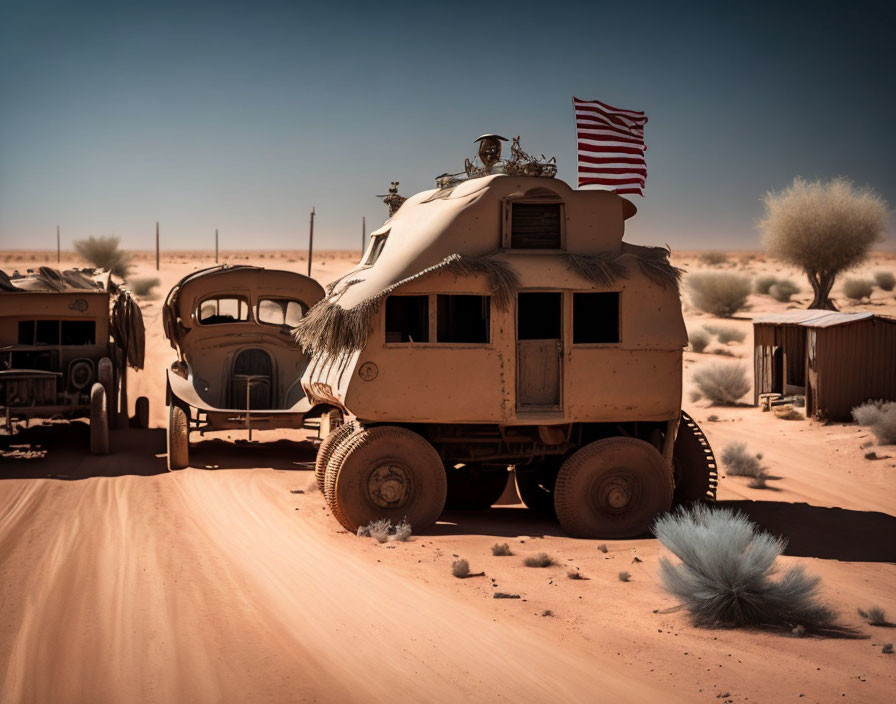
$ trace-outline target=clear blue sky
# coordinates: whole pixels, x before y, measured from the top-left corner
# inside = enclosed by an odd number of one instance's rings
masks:
[[[298,2],[54,2],[0,0],[0,248],[53,248],[57,223],[62,226],[64,246],[85,235],[119,235],[127,248],[151,248],[155,221],[162,222],[163,247],[207,249],[218,226],[224,248],[305,247],[309,208],[317,206],[317,242],[324,247],[357,247],[362,214],[371,229],[383,221],[386,207],[374,197],[396,179],[404,196],[433,186],[434,175],[460,169],[479,133],[521,134],[524,149],[559,157],[559,177],[574,183],[575,145],[571,95],[647,112],[648,176],[646,198],[633,197],[641,212],[629,226],[628,240],[687,248],[754,248],[763,192],[785,186],[796,175],[827,178],[841,174],[874,187],[896,208],[896,144],[892,2],[798,3],[707,4],[560,2],[319,2],[306,6]]]

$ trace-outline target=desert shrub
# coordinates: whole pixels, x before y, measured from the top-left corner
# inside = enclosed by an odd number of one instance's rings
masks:
[[[769,295],[775,300],[779,302],[789,302],[792,296],[800,291],[799,287],[789,280],[783,280],[772,285],[769,290]]]
[[[391,537],[396,541],[405,542],[412,536],[412,528],[410,523],[405,519],[401,521],[401,522],[394,526],[393,532]]]
[[[882,238],[889,218],[889,209],[885,201],[871,189],[856,188],[847,179],[837,178],[827,183],[796,178],[790,187],[779,193],[768,192],[764,198],[766,212],[761,224],[764,244],[772,256],[802,269],[809,280],[815,295],[808,308],[835,309],[829,297],[831,289],[838,275],[865,259],[872,245]]]
[[[704,330],[716,336],[718,340],[721,344],[727,344],[731,342],[743,342],[747,334],[743,331],[731,326],[706,325]]]
[[[553,559],[545,553],[538,553],[538,554],[524,558],[524,565],[528,567],[539,568],[545,568],[555,564]]]
[[[702,394],[714,405],[734,405],[749,391],[750,385],[745,366],[738,364],[713,363],[701,366],[694,372],[693,380]]]
[[[497,556],[512,556],[513,554],[508,544],[506,543],[494,543],[491,548],[492,555]]]
[[[880,606],[873,606],[865,610],[859,608],[857,610],[860,616],[867,621],[869,625],[878,626],[888,626],[889,622],[887,621],[885,612]]]
[[[84,240],[75,240],[74,245],[75,249],[79,255],[96,267],[107,269],[113,274],[122,278],[126,277],[130,267],[132,256],[119,248],[120,239],[116,237],[95,237],[91,236]]]
[[[857,301],[871,296],[873,289],[873,284],[870,280],[856,279],[847,279],[843,285],[843,291],[847,298]]]
[[[738,443],[736,442],[726,445],[722,452],[721,459],[729,475],[736,476],[757,477],[764,474],[764,470],[760,462],[762,458],[761,454],[751,454],[747,449],[746,443]]]
[[[457,559],[452,564],[452,574],[457,578],[466,578],[470,573],[469,562],[465,559]]]
[[[724,252],[716,251],[704,251],[699,256],[699,261],[706,266],[719,266],[726,263],[728,260],[728,256]]]
[[[875,273],[874,276],[875,282],[879,288],[885,291],[892,291],[896,285],[896,278],[892,272],[879,271]]]
[[[747,298],[751,291],[750,278],[728,272],[697,272],[687,277],[687,283],[690,293],[690,299],[694,306],[702,311],[722,317],[730,317],[746,306]]]
[[[880,444],[896,444],[896,402],[869,401],[852,409],[852,416],[857,423],[870,429]]]
[[[577,569],[572,569],[567,572],[568,578],[574,580],[586,580],[587,578]]]
[[[629,582],[631,578],[631,574],[627,571],[620,571],[618,574],[618,579],[623,582]]]
[[[786,546],[785,541],[761,531],[742,514],[726,509],[714,509],[704,505],[697,505],[691,508],[680,508],[657,519],[653,526],[653,532],[662,544],[682,561],[676,565],[664,557],[659,559],[663,586],[681,601],[698,626],[775,626],[793,628],[796,624],[811,630],[832,626],[837,614],[816,600],[819,578],[807,576],[801,565],[778,571],[774,563]]]
[[[710,341],[710,337],[705,330],[697,330],[689,334],[689,342],[692,350],[697,353],[702,353],[708,345]]]
[[[764,275],[757,278],[754,285],[755,292],[759,294],[768,295],[772,285],[776,284],[778,281],[776,277],[767,275]]]
[[[135,294],[139,296],[148,296],[154,288],[160,286],[160,279],[155,277],[141,277],[137,278],[132,278],[128,279],[127,284],[128,288]]]
[[[405,519],[393,526],[390,519],[385,518],[372,521],[368,524],[358,528],[357,533],[358,537],[371,537],[375,539],[380,543],[384,543],[390,540],[404,542],[408,540],[412,533],[412,528],[410,523]]]

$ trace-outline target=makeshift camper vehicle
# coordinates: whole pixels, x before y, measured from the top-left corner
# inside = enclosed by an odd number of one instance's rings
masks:
[[[109,452],[109,428],[127,423],[126,366],[142,369],[144,354],[144,328],[140,308],[129,293],[114,283],[108,272],[90,269],[60,271],[42,266],[38,271],[9,276],[0,271],[0,409],[8,432],[12,432],[16,422],[37,419],[90,417],[90,450],[97,455]],[[146,428],[148,424],[149,408],[146,396],[136,399],[136,425]]]
[[[439,187],[408,198],[372,237],[360,264],[330,287],[328,295],[296,325],[296,339],[312,357],[301,382],[312,403],[331,404],[356,417],[325,439],[318,453],[317,476],[333,514],[350,531],[377,518],[408,519],[417,532],[436,522],[450,494],[454,507],[479,508],[493,504],[507,482],[507,466],[514,465],[520,498],[531,508],[555,513],[567,533],[582,537],[623,537],[644,533],[655,515],[669,509],[673,502],[715,498],[716,471],[711,449],[696,424],[681,411],[682,351],[687,342],[678,289],[679,271],[670,265],[667,250],[623,243],[624,221],[636,213],[635,205],[610,191],[575,191],[546,169],[507,162],[499,175],[489,167],[463,181],[446,175],[438,179]]]
[[[253,429],[300,428],[313,408],[299,384],[309,358],[294,343],[291,330],[324,295],[324,290],[315,280],[297,273],[246,266],[222,265],[192,273],[181,280],[168,294],[163,310],[164,333],[179,356],[167,373],[167,399],[169,414],[167,437],[169,469],[185,468],[189,461],[189,432],[245,428],[251,441]]]

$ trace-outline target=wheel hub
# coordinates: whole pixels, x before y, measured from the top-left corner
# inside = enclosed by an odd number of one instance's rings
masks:
[[[409,473],[403,466],[392,463],[378,465],[370,475],[368,482],[368,490],[371,500],[377,505],[383,508],[396,508],[405,504],[409,496],[411,487]]]
[[[612,513],[624,513],[630,505],[636,492],[636,487],[631,477],[623,474],[617,474],[607,478],[597,486],[594,497],[598,506],[601,511]]]

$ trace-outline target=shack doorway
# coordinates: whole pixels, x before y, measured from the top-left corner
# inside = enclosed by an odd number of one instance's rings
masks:
[[[772,392],[784,394],[784,353],[783,348],[779,346],[774,346],[772,353]]]
[[[518,407],[522,409],[558,409],[561,404],[563,303],[562,292],[523,292],[518,294],[517,307],[517,395]]]

